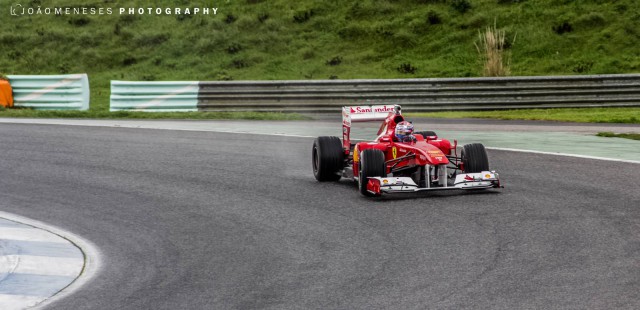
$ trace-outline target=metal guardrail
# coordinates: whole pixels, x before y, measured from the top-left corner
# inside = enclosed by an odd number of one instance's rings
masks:
[[[640,74],[617,75],[561,76],[526,77],[474,78],[382,79],[378,80],[308,80],[286,81],[238,81],[192,82],[198,86],[197,107],[198,111],[275,111],[298,112],[336,112],[341,106],[349,105],[401,104],[404,110],[409,112],[455,110],[481,110],[539,108],[640,106]],[[157,94],[159,99],[148,98],[149,93],[142,94],[130,93],[112,93],[112,111],[114,104],[114,94],[119,100],[131,102],[151,100],[160,106],[166,101],[169,107],[171,100],[185,99],[178,98],[175,91]],[[120,86],[130,86],[139,83],[145,83],[145,87],[177,82],[123,82],[112,81],[112,92],[116,83]]]
[[[8,78],[13,89],[14,107],[23,107],[44,110],[88,110],[90,101],[90,93],[88,77],[86,74],[74,74],[70,75],[9,75]]]

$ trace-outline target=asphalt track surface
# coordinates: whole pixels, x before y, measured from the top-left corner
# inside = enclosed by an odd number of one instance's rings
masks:
[[[47,309],[613,309],[639,309],[640,301],[640,165],[587,159],[490,150],[491,168],[500,171],[506,189],[472,193],[445,193],[374,200],[361,197],[351,182],[316,183],[310,168],[311,138],[201,132],[68,126],[2,124],[0,140],[0,210],[36,219],[66,229],[94,243],[103,254],[101,268],[95,278],[72,294],[49,305]]]

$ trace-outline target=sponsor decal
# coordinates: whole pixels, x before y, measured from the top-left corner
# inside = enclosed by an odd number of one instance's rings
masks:
[[[349,107],[350,109],[350,113],[355,114],[370,113],[374,112],[376,113],[393,112],[394,110],[394,106],[390,106],[384,105],[386,106],[361,106]]]
[[[394,145],[394,147],[392,147],[392,155],[393,159],[396,159],[397,157],[397,149]]]
[[[385,184],[387,184],[389,181],[386,179],[384,179],[383,182]]]
[[[485,178],[491,178],[492,177],[491,174],[487,174],[486,173]]]
[[[354,149],[353,157],[353,161],[355,162],[359,162],[359,152],[357,144]]]
[[[476,180],[472,177],[468,175],[466,175],[464,179],[466,181],[474,181]]]
[[[434,158],[439,161],[443,160],[444,154],[439,150],[430,150],[429,152],[428,150],[428,155],[433,158]]]

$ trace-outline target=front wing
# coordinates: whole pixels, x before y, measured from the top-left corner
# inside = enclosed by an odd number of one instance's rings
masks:
[[[367,190],[374,195],[380,195],[384,193],[408,193],[426,191],[455,190],[469,190],[478,189],[501,188],[499,176],[495,171],[484,171],[477,173],[469,173],[457,175],[453,184],[449,185],[433,187],[421,188],[409,177],[391,177],[387,178],[379,177],[369,177],[367,185]]]

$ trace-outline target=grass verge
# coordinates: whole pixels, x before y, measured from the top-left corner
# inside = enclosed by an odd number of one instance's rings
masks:
[[[618,134],[611,132],[601,132],[597,134],[597,136],[604,137],[613,137],[630,139],[635,140],[640,140],[640,134],[634,133],[624,133]]]
[[[640,108],[565,108],[561,109],[534,109],[512,110],[480,111],[461,111],[439,112],[413,113],[407,113],[408,116],[413,117],[452,118],[486,118],[508,120],[537,120],[592,123],[623,123],[640,124]]]
[[[5,117],[34,118],[80,118],[103,119],[236,119],[259,120],[306,120],[311,118],[300,114],[294,113],[262,112],[144,112],[122,111],[117,112],[101,111],[48,111],[25,109],[0,109],[0,118]]]

